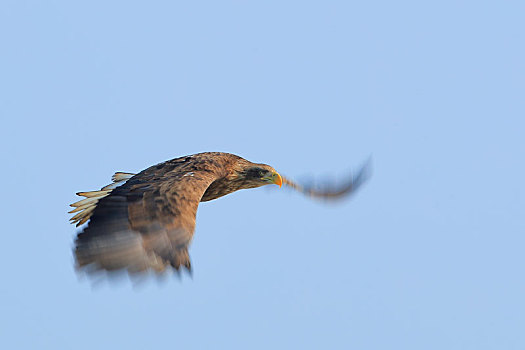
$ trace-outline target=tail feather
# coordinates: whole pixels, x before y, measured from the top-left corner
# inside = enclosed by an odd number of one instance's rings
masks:
[[[88,221],[101,198],[102,199],[107,196],[117,187],[123,184],[136,174],[131,173],[117,172],[112,177],[113,183],[103,187],[101,190],[82,192],[78,192],[77,195],[85,198],[69,205],[75,209],[68,212],[71,213],[78,213],[70,219],[72,224],[76,224],[77,227]]]

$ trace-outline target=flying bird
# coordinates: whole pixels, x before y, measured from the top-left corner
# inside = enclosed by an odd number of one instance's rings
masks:
[[[112,178],[113,183],[97,191],[76,193],[85,198],[70,205],[74,209],[69,212],[76,214],[69,220],[78,227],[89,220],[88,224],[76,237],[74,251],[77,267],[83,269],[91,266],[90,271],[99,270],[127,270],[130,274],[152,270],[159,273],[171,268],[178,271],[183,267],[191,273],[191,265],[188,249],[195,229],[197,208],[200,202],[210,201],[241,189],[249,189],[271,184],[288,186],[309,196],[327,199],[336,199],[354,193],[369,176],[369,165],[363,166],[357,174],[339,187],[321,190],[302,186],[282,176],[270,165],[253,163],[233,154],[217,152],[207,152],[173,159],[150,167],[137,174],[120,172],[115,173]]]

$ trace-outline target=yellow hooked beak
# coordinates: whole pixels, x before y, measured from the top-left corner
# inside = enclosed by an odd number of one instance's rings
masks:
[[[277,185],[280,187],[282,186],[283,180],[282,182],[282,177],[276,172],[275,171],[272,175],[265,177],[262,179],[268,181]]]

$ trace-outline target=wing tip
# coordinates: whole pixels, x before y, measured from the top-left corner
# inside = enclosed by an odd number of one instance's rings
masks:
[[[359,188],[360,186],[369,180],[372,176],[373,170],[372,155],[370,155],[364,162],[362,166],[360,168],[357,174],[354,178],[353,181],[356,186],[355,189]]]

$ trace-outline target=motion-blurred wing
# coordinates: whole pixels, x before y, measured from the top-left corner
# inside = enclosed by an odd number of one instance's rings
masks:
[[[98,269],[113,270],[126,269],[130,272],[137,272],[151,269],[162,272],[169,265],[178,270],[181,265],[191,271],[188,247],[194,231],[197,208],[200,200],[207,187],[215,180],[215,176],[211,171],[196,171],[191,162],[174,160],[151,167],[136,175],[127,178],[124,184],[111,190],[107,195],[100,197],[99,193],[88,198],[88,205],[90,199],[96,199],[95,206],[86,207],[93,212],[83,216],[81,220],[90,219],[87,227],[77,236],[75,253],[78,267],[91,265]],[[87,192],[80,195],[91,194]]]
[[[360,169],[355,176],[351,175],[345,182],[335,187],[329,187],[325,184],[318,189],[311,186],[300,185],[287,178],[283,177],[283,184],[292,188],[308,196],[316,198],[331,200],[339,199],[354,194],[360,187],[364,183],[371,177],[371,162],[369,159]]]

